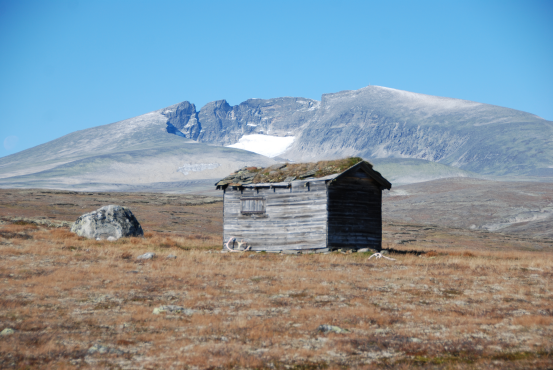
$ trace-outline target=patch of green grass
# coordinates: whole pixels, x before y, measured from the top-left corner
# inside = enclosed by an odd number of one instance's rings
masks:
[[[459,295],[462,295],[463,293],[462,291],[455,289],[446,289],[448,290],[444,290],[443,293],[446,298],[452,298]]]
[[[416,356],[410,361],[408,360],[400,362],[410,362],[416,365],[422,366],[431,364],[432,365],[441,365],[458,363],[473,364],[475,361],[475,356],[468,354],[463,354],[455,355],[447,354],[443,356],[437,356],[433,357],[429,356]]]
[[[32,225],[36,226],[36,223],[31,221],[19,220],[14,222],[13,223],[13,224],[18,225],[25,226]]]
[[[541,350],[536,352],[527,352],[523,351],[519,352],[510,352],[495,354],[490,357],[486,356],[478,356],[475,354],[464,352],[453,354],[446,354],[442,356],[430,356],[418,355],[409,360],[401,360],[400,363],[409,363],[417,366],[434,365],[443,365],[459,363],[474,364],[477,359],[484,359],[486,358],[497,361],[507,361],[509,362],[525,360],[530,360],[541,357],[548,357],[552,355],[550,351]]]
[[[551,353],[546,351],[530,352],[522,351],[520,352],[510,352],[500,353],[492,356],[492,360],[512,361],[516,361],[533,359],[539,357],[551,356]]]
[[[269,281],[273,280],[273,278],[268,276],[257,276],[250,278],[251,281],[257,283],[261,282],[262,281]]]
[[[276,361],[255,369],[263,370],[267,369],[290,370],[321,370],[329,368],[329,364],[325,362],[308,362],[292,364],[288,364]],[[234,366],[230,366],[230,368],[238,368]]]
[[[296,370],[316,370],[325,369],[329,368],[327,363],[304,363],[302,364],[297,364],[290,367],[289,368],[289,369]]]
[[[103,302],[105,303],[100,303],[95,306],[94,309],[95,310],[106,310],[118,307],[119,305],[115,303],[111,302]]]
[[[303,291],[299,293],[295,293],[289,294],[290,298],[306,298],[310,296],[306,291]]]

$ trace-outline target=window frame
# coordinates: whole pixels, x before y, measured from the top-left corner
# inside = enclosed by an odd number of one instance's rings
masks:
[[[267,213],[266,212],[266,198],[262,196],[246,196],[240,198],[240,214],[245,215],[249,215],[256,214],[258,215]],[[262,209],[260,211],[244,210],[245,205],[247,200],[256,201],[260,201],[261,203],[261,207]]]

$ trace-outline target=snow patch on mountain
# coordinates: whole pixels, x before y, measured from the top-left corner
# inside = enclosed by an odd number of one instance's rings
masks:
[[[380,86],[373,86],[378,88],[396,95],[396,96],[404,99],[403,104],[408,104],[411,109],[416,107],[420,109],[439,111],[445,111],[459,109],[468,109],[484,105],[481,103],[458,99],[434,96],[389,88]]]
[[[295,138],[294,136],[281,137],[269,135],[254,134],[250,135],[243,135],[237,143],[226,146],[228,147],[246,150],[272,158],[284,153],[292,144]]]
[[[220,164],[218,163],[209,163],[207,164],[201,163],[199,164],[186,164],[181,167],[178,168],[177,171],[183,173],[183,175],[188,175],[190,171],[191,172],[200,172],[205,170],[214,169],[220,166]]]

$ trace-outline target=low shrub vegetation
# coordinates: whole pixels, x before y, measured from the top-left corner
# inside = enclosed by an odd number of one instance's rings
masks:
[[[539,252],[515,250],[512,238],[502,244],[475,234],[459,235],[458,230],[434,229],[413,238],[420,240],[405,247],[393,243],[393,235],[418,230],[414,225],[385,225],[385,246],[396,261],[368,259],[368,253],[342,253],[291,255],[264,253],[221,253],[222,240],[219,233],[190,232],[176,235],[146,229],[144,238],[124,238],[113,242],[84,239],[67,229],[5,222],[0,227],[0,331],[9,328],[13,333],[0,336],[0,368],[195,368],[202,369],[249,368],[256,369],[431,368],[464,369],[487,368],[508,369],[552,367],[553,321],[551,282],[553,275],[553,254],[546,248]],[[138,256],[154,251],[156,258],[138,261]],[[342,331],[320,329],[322,325],[346,329]],[[11,237],[12,233],[29,237]]]

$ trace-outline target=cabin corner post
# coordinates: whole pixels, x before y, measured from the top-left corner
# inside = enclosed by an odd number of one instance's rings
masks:
[[[223,188],[223,229],[222,238],[223,238],[221,247],[224,249],[225,247],[225,231],[224,227],[225,221],[225,200],[226,188]]]
[[[326,202],[325,207],[325,212],[326,218],[325,223],[326,221],[325,236],[325,240],[326,238],[325,245],[326,249],[330,250],[329,231],[330,227],[329,222],[329,204],[330,200],[329,187],[330,181],[325,181]]]
[[[381,192],[378,192],[380,207],[379,218],[379,222],[381,226],[379,229],[379,244],[377,250],[380,251],[382,250],[382,234],[383,236],[382,227],[383,224],[382,219],[382,201],[383,197],[382,196],[382,192],[383,190],[379,191]]]

